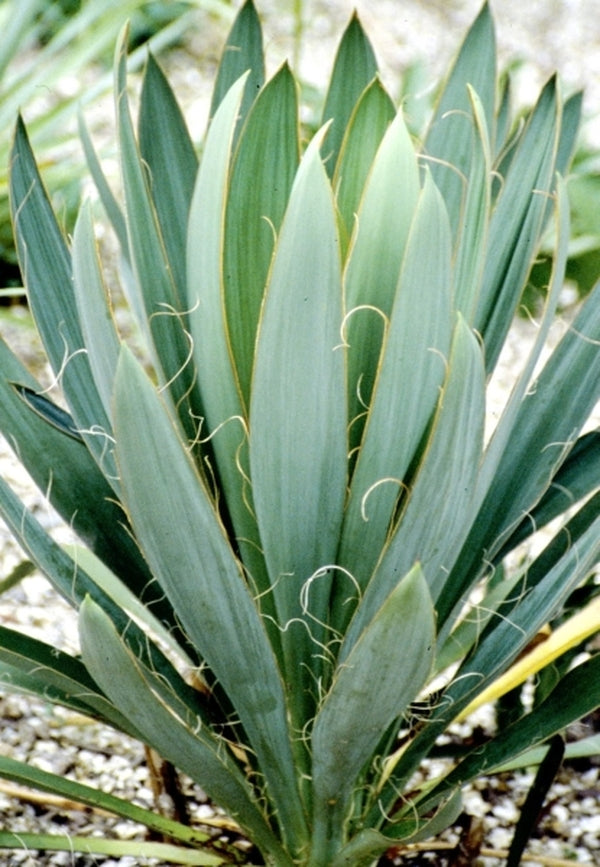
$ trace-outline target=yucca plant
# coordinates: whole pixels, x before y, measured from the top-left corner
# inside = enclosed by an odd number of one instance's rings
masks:
[[[563,101],[556,77],[547,82],[525,124],[512,128],[508,91],[498,94],[493,23],[486,4],[468,34],[442,89],[424,142],[412,142],[402,115],[378,79],[373,51],[355,15],[341,41],[324,105],[323,124],[303,148],[297,82],[285,64],[265,83],[261,26],[250,0],[239,11],[218,71],[208,129],[199,160],[174,95],[154,58],[148,57],[135,133],[127,94],[125,33],[116,54],[115,97],[124,207],[112,193],[84,132],[91,170],[121,246],[123,286],[146,349],[133,351],[117,331],[94,240],[92,206],[83,206],[70,245],[58,229],[21,121],[11,157],[11,196],[15,231],[27,295],[63,399],[54,402],[5,345],[0,343],[2,429],[15,452],[84,545],[64,551],[3,482],[0,487],[1,513],[26,553],[79,612],[81,657],[68,655],[3,627],[0,632],[2,670],[12,685],[88,714],[142,740],[204,789],[254,845],[247,858],[281,867],[362,865],[436,835],[456,820],[462,785],[527,753],[600,704],[600,655],[592,654],[562,676],[542,701],[434,778],[414,776],[453,722],[576,647],[599,626],[594,591],[545,643],[528,652],[541,629],[560,615],[573,591],[588,582],[600,554],[599,434],[581,432],[600,394],[600,286],[590,296],[541,371],[537,370],[563,278],[569,230],[564,181],[579,122],[580,97]],[[485,437],[486,392],[545,227],[554,219],[557,239],[552,279],[538,336],[490,439]],[[172,841],[164,858],[191,864],[231,863],[247,857],[229,842],[1,756],[0,774],[140,820]],[[528,536],[570,510],[535,560],[511,557]],[[66,838],[63,845],[107,853],[125,844]],[[3,833],[3,846],[36,845],[35,839]]]

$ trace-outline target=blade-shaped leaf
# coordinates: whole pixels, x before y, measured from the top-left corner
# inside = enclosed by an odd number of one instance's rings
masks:
[[[117,116],[121,172],[122,174],[130,257],[138,300],[132,307],[144,309],[145,315],[140,324],[149,342],[157,372],[163,384],[168,384],[178,415],[190,438],[195,437],[194,409],[190,401],[193,392],[194,374],[189,363],[190,341],[186,326],[186,302],[182,295],[182,287],[176,285],[161,230],[159,220],[150,192],[150,180],[135,137],[127,93],[126,66],[126,44],[129,31],[126,27],[121,33],[115,56],[115,99]]]
[[[498,553],[495,559],[500,561],[510,551],[540,528],[545,526],[555,518],[563,514],[575,504],[600,487],[600,431],[591,431],[578,439],[554,477],[550,488],[535,508],[531,510],[515,530]]]
[[[355,219],[368,175],[385,132],[396,115],[394,103],[378,79],[375,79],[363,92],[352,113],[342,143],[333,181],[337,204],[348,239],[352,233]]]
[[[446,583],[443,599],[439,599],[440,629],[443,636],[453,625],[448,614],[468,592],[489,560],[495,557],[503,541],[501,533],[508,534],[522,522],[524,516],[548,487],[559,462],[555,445],[548,450],[544,447],[549,437],[553,441],[556,427],[548,428],[550,413],[542,422],[533,436],[524,443],[526,449],[518,459],[520,441],[515,436],[515,427],[519,416],[526,425],[536,426],[536,413],[522,415],[524,408],[528,406],[531,396],[528,391],[535,368],[546,341],[564,278],[567,251],[569,216],[564,182],[559,180],[557,187],[556,225],[558,242],[546,307],[534,345],[514,386],[483,459],[475,498],[479,511],[451,580]],[[498,475],[500,463],[511,480],[504,499],[500,494],[503,474]],[[545,467],[546,476],[530,471],[533,457]],[[560,433],[567,439],[573,436],[569,420]],[[507,519],[505,509],[511,510],[511,517]],[[579,424],[583,423],[585,416],[578,416]],[[549,391],[547,399],[554,399]],[[574,363],[572,355],[569,363]]]
[[[188,216],[198,164],[195,150],[179,106],[164,74],[153,56],[149,54],[142,87],[138,125],[140,154],[148,170],[150,187],[170,267],[181,298],[186,296],[185,252]]]
[[[127,236],[127,228],[124,214],[121,207],[112,191],[102,167],[84,119],[83,113],[81,111],[78,118],[78,129],[88,168],[107,216],[118,239],[122,255],[128,258],[129,254]]]
[[[38,171],[23,123],[18,119],[11,157],[11,204],[20,263],[31,309],[55,374],[59,380],[75,421],[91,452],[101,465],[106,443],[103,436],[97,436],[94,432],[111,430],[94,382],[84,346],[72,284],[71,257],[55,217]]]
[[[176,429],[162,400],[128,349],[123,349],[117,369],[115,403],[116,454],[121,474],[125,505],[145,555],[157,581],[170,600],[186,633],[213,671],[232,702],[257,755],[282,822],[291,840],[302,834],[303,818],[292,759],[284,693],[275,658],[263,623],[249,589],[240,563],[234,556],[212,500],[182,438],[180,430]]]
[[[88,202],[80,211],[75,228],[73,242],[73,280],[75,297],[88,357],[95,383],[107,416],[111,417],[111,404],[114,378],[119,351],[119,340],[109,303],[95,244],[91,210]],[[105,474],[115,480],[117,476],[112,454],[111,431],[107,431]]]
[[[240,106],[239,121],[236,134],[238,134],[242,123],[265,80],[264,63],[261,25],[252,0],[245,0],[234,21],[221,57],[213,91],[210,112],[211,119],[213,118],[229,90],[242,75],[249,73],[244,88],[244,96]]]
[[[320,663],[313,656],[321,629],[328,602],[328,587],[331,577],[324,572],[335,560],[346,486],[346,393],[344,359],[340,334],[342,319],[342,294],[340,252],[331,187],[319,155],[320,135],[313,139],[300,165],[277,243],[259,329],[250,412],[250,464],[257,519],[280,624],[285,627],[282,638],[288,683],[301,679],[293,691],[293,699],[302,707],[312,703],[313,678],[306,662]],[[317,581],[309,580],[321,572]]]
[[[348,362],[350,441],[351,450],[357,447],[361,439],[365,408],[369,406],[383,340],[383,319],[390,316],[397,292],[400,270],[420,190],[416,155],[400,111],[384,136],[371,169],[357,216],[345,273],[345,303],[348,314],[346,325],[346,341],[349,345]]]
[[[459,318],[448,363],[448,371],[420,465],[395,531],[388,542],[371,584],[378,594],[393,586],[398,576],[406,573],[416,561],[420,562],[434,603],[438,597],[475,517],[473,500],[483,446],[485,402],[485,379],[481,347],[464,321]]]
[[[190,307],[190,328],[193,342],[194,362],[205,414],[204,421],[208,429],[201,432],[208,438],[216,460],[216,467],[236,542],[241,551],[241,555],[260,593],[267,588],[256,523],[250,506],[251,494],[247,486],[246,451],[247,426],[241,394],[232,358],[223,298],[223,259],[225,203],[228,190],[230,157],[234,129],[244,86],[244,77],[234,84],[220,106],[209,128],[193,195],[188,230],[187,253],[188,296]],[[271,598],[267,593],[264,604],[269,605]]]
[[[224,296],[231,347],[245,407],[249,406],[251,380],[258,320],[274,246],[299,161],[298,109],[296,84],[288,66],[284,65],[258,95],[243,129],[236,152],[228,188],[223,259]]]
[[[315,801],[313,844],[316,848],[339,835],[357,777],[372,758],[377,745],[390,724],[401,715],[423,686],[432,666],[435,637],[435,617],[432,603],[423,574],[418,565],[397,585],[355,643],[343,642],[332,684],[316,716],[312,737],[313,767],[312,771]]]
[[[445,200],[454,236],[459,230],[463,211],[464,179],[470,176],[473,147],[470,100],[467,85],[477,94],[481,102],[483,116],[488,129],[493,129],[496,82],[496,51],[494,27],[489,5],[485,3],[480,13],[468,32],[439,100],[424,145],[425,154],[434,158],[431,164],[432,175]]]
[[[428,176],[411,227],[405,255],[363,439],[352,481],[340,546],[340,562],[364,589],[369,580],[385,541],[396,504],[405,484],[405,478],[435,407],[445,372],[444,361],[449,351],[452,326],[450,306],[451,275],[450,266],[450,233],[444,204],[432,180]],[[352,606],[334,602],[334,612],[348,620],[352,612]],[[358,311],[353,315],[374,317],[371,311]],[[418,309],[419,327],[415,327],[415,313]],[[339,586],[340,592],[347,592],[348,586]],[[351,359],[353,346],[350,340],[349,355]]]
[[[355,106],[364,90],[376,76],[378,71],[376,59],[370,42],[359,20],[358,15],[354,12],[339,44],[322,115],[322,125],[331,120],[332,124],[324,146],[325,160],[330,176],[333,176],[345,131]]]
[[[198,720],[181,719],[153,688],[155,676],[144,668],[123,643],[111,622],[102,609],[88,598],[82,605],[80,613],[80,638],[83,659],[91,674],[126,717],[134,719],[145,741],[204,788],[210,797],[223,806],[240,825],[249,831],[259,846],[283,858],[282,863],[289,863],[259,810],[245,779],[223,743]],[[119,671],[119,678],[114,677],[114,671]]]
[[[464,205],[459,229],[454,270],[454,308],[463,314],[467,322],[473,323],[475,316],[487,248],[487,238],[491,201],[491,158],[489,136],[483,107],[477,95],[469,86],[468,91],[471,104],[473,129],[471,161],[464,198]]]
[[[517,151],[512,159],[490,221],[488,250],[476,318],[476,326],[483,335],[486,347],[486,368],[489,372],[493,370],[519,300],[538,244],[554,179],[561,108],[556,79],[551,79],[543,90],[520,138]]]

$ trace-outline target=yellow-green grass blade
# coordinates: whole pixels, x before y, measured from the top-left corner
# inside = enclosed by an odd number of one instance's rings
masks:
[[[435,640],[435,616],[426,581],[417,565],[397,584],[355,642],[343,642],[338,663],[331,686],[316,716],[312,736],[314,807],[313,847],[317,853],[322,846],[326,856],[314,863],[327,863],[337,852],[326,847],[338,843],[357,778],[374,758],[374,753],[382,735],[394,721],[398,720],[423,686],[431,670]]]
[[[126,47],[128,32],[126,27],[121,33],[115,56],[115,96],[121,171],[122,175],[130,258],[134,279],[134,290],[139,297],[132,309],[143,309],[145,313],[140,324],[148,342],[157,374],[172,396],[173,406],[191,439],[195,436],[194,406],[192,401],[194,376],[190,360],[190,339],[186,329],[186,301],[181,294],[181,288],[175,285],[157,213],[150,192],[150,180],[135,137],[128,99],[126,73]]]
[[[376,59],[370,42],[359,20],[358,15],[354,12],[338,46],[322,116],[322,124],[332,121],[331,128],[323,146],[323,154],[329,175],[333,177],[345,131],[355,106],[364,90],[376,76],[378,71]]]
[[[450,302],[451,280],[450,257],[450,232],[444,203],[432,180],[428,175],[413,218],[393,308],[360,449],[351,484],[340,547],[340,564],[352,574],[361,589],[367,585],[387,537],[396,506],[408,482],[408,470],[415,460],[424,434],[439,397],[439,388],[443,383],[452,330]],[[354,590],[346,581],[334,598],[333,611],[347,623],[353,611],[351,604],[343,604],[340,592],[346,595]],[[375,316],[371,311],[358,311],[355,316]],[[351,358],[354,347],[350,341],[349,354]]]
[[[138,133],[140,154],[149,175],[150,189],[175,285],[181,298],[186,297],[186,259],[185,254],[188,216],[198,165],[198,159],[182,113],[167,79],[153,56],[149,54],[142,86],[138,124]]]
[[[431,169],[433,177],[445,200],[454,238],[460,230],[465,192],[465,180],[470,174],[474,142],[472,134],[470,98],[467,85],[478,94],[487,128],[493,131],[496,84],[496,50],[494,26],[489,6],[486,2],[480,13],[467,34],[438,102],[424,143],[424,153],[432,158]]]
[[[74,780],[47,772],[6,756],[0,756],[0,776],[6,779],[39,791],[61,796],[76,803],[94,808],[100,808],[131,822],[135,822],[188,846],[200,846],[211,838],[206,833],[189,827],[167,817],[110,794],[103,792]],[[9,831],[0,844],[6,848],[9,844],[7,839]],[[16,848],[18,843],[13,841],[12,846]],[[91,846],[94,840],[89,840]]]
[[[548,696],[530,712],[497,733],[488,743],[475,749],[432,790],[427,793],[422,802],[416,805],[421,812],[429,809],[450,791],[462,785],[475,777],[494,771],[532,748],[542,744],[555,734],[562,731],[575,720],[579,720],[595,710],[600,704],[600,653],[578,665],[564,676]]]
[[[298,99],[296,83],[288,66],[284,65],[262,90],[254,102],[239,140],[232,168],[227,197],[223,262],[224,297],[231,348],[246,412],[250,401],[250,383],[252,374],[257,326],[274,247],[299,161]]]
[[[396,111],[393,101],[379,80],[375,79],[364,90],[355,106],[345,131],[333,180],[337,206],[345,233],[345,240],[350,238],[367,178],[384,134],[396,115]]]
[[[270,796],[284,828],[295,846],[303,832],[303,816],[292,758],[285,697],[279,669],[265,627],[239,561],[235,557],[212,500],[179,429],[174,424],[165,405],[129,349],[123,349],[117,370],[115,402],[115,424],[117,461],[121,475],[125,506],[142,550],[157,581],[167,595],[184,630],[229,697],[262,767]]]
[[[212,119],[230,89],[239,78],[248,73],[244,89],[235,136],[239,135],[242,124],[253,102],[264,83],[265,77],[262,30],[259,18],[252,0],[245,0],[234,21],[221,57],[213,91],[210,110],[210,118]]]
[[[335,562],[346,487],[346,396],[344,351],[341,345],[342,295],[340,252],[331,187],[318,151],[322,137],[314,137],[300,165],[277,243],[259,329],[250,408],[250,461],[254,499],[262,544],[271,582],[284,648],[286,685],[296,709],[296,723],[302,726],[314,707],[314,672],[321,664],[323,627],[332,576],[329,568]]]
[[[361,439],[366,409],[370,403],[385,331],[384,322],[391,314],[397,290],[399,274],[420,190],[416,154],[400,111],[385,134],[373,163],[356,218],[344,277],[346,314],[345,339],[349,346],[348,359],[350,450],[357,448]]]

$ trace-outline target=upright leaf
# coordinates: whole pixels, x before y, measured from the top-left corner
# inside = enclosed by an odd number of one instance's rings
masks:
[[[232,168],[227,197],[223,259],[224,298],[231,349],[246,411],[250,400],[250,386],[258,321],[273,251],[299,160],[298,110],[296,84],[288,66],[284,65],[259,94],[251,110],[241,135]]]
[[[127,93],[126,68],[126,43],[128,32],[126,27],[121,34],[115,57],[115,98],[118,126],[120,158],[125,204],[130,257],[138,300],[137,308],[144,310],[145,314],[140,325],[148,340],[157,372],[162,384],[167,385],[180,419],[192,440],[195,436],[194,407],[189,400],[193,390],[194,376],[190,363],[190,341],[187,333],[186,300],[182,296],[182,287],[176,285],[161,230],[159,220],[150,190],[150,180],[135,137]]]
[[[360,443],[365,418],[378,368],[384,332],[384,320],[391,315],[404,253],[420,190],[416,155],[400,111],[385,134],[373,162],[357,215],[345,272],[346,340],[349,345],[348,360],[350,446],[353,451]]]
[[[367,585],[385,542],[397,503],[409,481],[408,475],[439,397],[439,390],[444,378],[444,361],[448,354],[452,328],[450,305],[451,272],[450,267],[450,232],[444,204],[429,175],[413,218],[388,330],[386,335],[362,442],[352,479],[340,545],[339,562],[351,573],[362,589]],[[340,593],[348,594],[349,586],[340,582],[332,605],[335,616],[347,622],[352,612],[350,604],[344,605]],[[349,367],[353,370],[352,355],[355,347],[350,340]],[[356,311],[355,316],[374,315],[369,311]]]
[[[229,166],[234,131],[244,86],[243,78],[234,84],[220,106],[209,128],[194,191],[188,228],[187,251],[187,269],[190,330],[193,344],[193,362],[204,409],[203,426],[197,433],[197,438],[208,439],[216,460],[215,470],[224,494],[222,508],[227,510],[226,518],[231,522],[233,537],[260,593],[268,588],[256,525],[250,502],[252,493],[248,490],[246,460],[247,419],[231,349],[224,302],[224,283],[223,264],[226,202],[229,188]],[[265,597],[266,607],[271,601],[271,595]]]
[[[198,164],[196,153],[180,108],[164,75],[153,55],[149,54],[143,81],[138,122],[140,155],[149,172],[150,189],[173,278],[182,299],[186,296],[185,252],[188,216]]]
[[[435,635],[435,617],[426,582],[417,565],[391,592],[371,621],[362,630],[356,643],[343,642],[332,684],[317,714],[312,735],[313,766],[312,773],[315,794],[313,848],[320,857],[319,863],[329,863],[339,844],[349,801],[359,775],[375,757],[375,752],[384,732],[401,715],[423,686],[432,666]]]
[[[121,473],[125,507],[154,576],[170,600],[187,635],[211,669],[231,701],[259,761],[285,833],[294,847],[303,834],[304,820],[292,758],[285,697],[277,664],[263,623],[239,563],[234,556],[207,489],[165,405],[131,353],[123,349],[117,371],[115,391],[115,426],[117,459]]]
[[[396,115],[395,107],[390,97],[378,79],[374,79],[362,93],[349,119],[342,143],[333,181],[337,204],[347,237],[351,236],[367,178],[379,147],[388,127]]]
[[[553,184],[560,122],[560,102],[555,79],[551,79],[542,92],[525,129],[520,138],[517,150],[512,159],[490,221],[488,249],[475,323],[479,331],[483,334],[486,347],[486,370],[490,373],[494,368],[524,286],[539,240]]]
[[[239,121],[235,135],[239,135],[241,126],[265,79],[262,32],[260,21],[256,12],[253,0],[245,0],[234,21],[222,54],[213,91],[210,110],[210,119],[214,117],[221,103],[232,86],[241,76],[247,74],[244,90],[244,95],[240,106]]]
[[[437,600],[474,519],[474,494],[483,448],[485,402],[485,378],[481,347],[463,320],[458,319],[448,363],[447,377],[442,389],[435,417],[429,431],[421,462],[399,518],[397,527],[386,546],[372,582],[373,588],[393,586],[398,576],[404,574],[416,562],[420,563],[433,600]]]
[[[324,145],[324,156],[329,175],[333,176],[345,131],[355,106],[364,90],[377,74],[377,62],[370,42],[355,12],[354,12],[338,46],[323,112],[322,125],[331,120],[332,124]]]
[[[496,83],[496,51],[494,27],[488,3],[485,3],[465,39],[440,97],[425,140],[424,150],[426,155],[433,158],[430,166],[433,177],[445,200],[454,236],[458,232],[462,215],[464,196],[464,179],[469,177],[471,167],[473,146],[470,100],[467,85],[477,94],[481,102],[486,125],[489,130],[493,130]]]
[[[82,207],[76,223],[73,240],[73,287],[88,358],[96,386],[106,413],[110,419],[112,409],[112,397],[116,367],[119,351],[119,341],[96,248],[90,207],[88,202]],[[116,470],[112,462],[112,444],[108,437],[112,431],[107,431],[107,437],[104,468],[107,475],[117,478]]]
[[[58,225],[34,159],[23,122],[18,119],[11,157],[11,205],[19,258],[30,307],[46,349],[51,366],[68,402],[77,427],[97,462],[102,466],[110,424],[96,388],[86,353],[73,291],[71,257],[64,238]]]
[[[259,329],[250,412],[250,461],[254,500],[263,548],[283,636],[286,682],[299,715],[295,720],[307,719],[306,711],[314,701],[314,681],[310,666],[319,664],[319,639],[327,605],[331,577],[327,570],[335,561],[346,486],[346,411],[344,354],[341,346],[342,300],[340,252],[331,188],[318,151],[322,137],[314,137],[298,170],[277,244]]]

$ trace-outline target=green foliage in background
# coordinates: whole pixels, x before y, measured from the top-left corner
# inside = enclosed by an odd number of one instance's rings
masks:
[[[600,395],[600,284],[540,371],[536,372],[564,279],[569,235],[565,181],[579,123],[580,97],[564,101],[554,76],[516,132],[497,84],[494,27],[487,4],[471,27],[443,87],[422,146],[416,146],[399,111],[378,78],[375,55],[356,15],[342,37],[324,103],[321,129],[305,144],[300,126],[297,84],[287,63],[265,81],[262,32],[254,6],[247,0],[234,23],[215,82],[210,122],[199,157],[169,84],[152,55],[147,61],[136,127],[127,95],[125,32],[115,54],[115,99],[123,201],[110,190],[84,130],[89,166],[121,247],[122,286],[146,347],[140,358],[118,332],[95,242],[92,205],[82,206],[70,244],[56,222],[22,122],[17,125],[11,159],[11,200],[19,257],[30,306],[61,392],[53,401],[5,344],[0,342],[0,425],[15,452],[83,544],[66,550],[57,545],[5,482],[0,483],[0,512],[26,553],[79,613],[81,656],[70,655],[2,626],[0,665],[6,683],[94,717],[141,740],[203,788],[253,844],[246,860],[285,867],[336,867],[373,864],[389,849],[433,838],[460,814],[463,784],[526,756],[600,704],[600,654],[590,654],[573,669],[559,664],[563,654],[598,629],[597,598],[568,617],[574,591],[587,583],[600,558],[600,436],[581,432]],[[169,839],[169,855],[147,843],[137,852],[187,864],[233,864],[247,857],[232,843],[1,756],[0,775],[133,818]],[[556,680],[538,702],[490,739],[426,780],[414,776],[447,729],[495,690],[514,688],[521,655],[531,663],[521,680],[558,659]],[[557,242],[547,302],[536,339],[489,441],[485,436],[486,392],[545,231],[553,223]],[[119,842],[64,837],[24,840],[27,845],[114,854]],[[510,568],[511,556],[536,530],[565,515],[539,555]],[[564,616],[548,654],[528,650],[543,626]],[[562,752],[554,742],[541,766],[546,777]],[[20,836],[0,834],[3,846],[23,845]]]
[[[158,3],[145,0],[53,0],[4,0],[0,5],[0,25],[3,35],[0,51],[0,150],[0,281],[3,287],[14,281],[12,264],[15,260],[8,196],[9,136],[17,111],[28,110],[34,98],[41,102],[34,110],[29,129],[33,143],[44,152],[43,172],[52,188],[59,191],[61,218],[68,217],[77,210],[82,167],[70,152],[65,135],[65,124],[76,112],[79,104],[87,104],[110,91],[111,73],[100,72],[86,88],[85,79],[92,65],[110,61],[115,41],[124,23],[131,17],[136,42],[141,48],[129,57],[129,70],[139,69],[145,61],[147,49],[141,47],[147,40],[155,53],[182,39],[202,8],[228,18],[232,12],[226,0],[196,0],[178,3]]]

